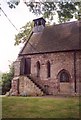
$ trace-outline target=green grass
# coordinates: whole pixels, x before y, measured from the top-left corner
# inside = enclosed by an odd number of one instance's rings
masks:
[[[79,106],[81,106],[81,102],[79,105],[79,99],[78,97],[62,98],[57,98],[49,97],[51,98],[43,97],[36,97],[38,98],[32,97],[3,97],[2,100],[2,110],[3,108],[2,114],[3,118],[79,118]]]

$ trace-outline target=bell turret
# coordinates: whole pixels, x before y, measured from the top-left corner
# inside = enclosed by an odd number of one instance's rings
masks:
[[[36,19],[32,20],[34,21],[34,26],[33,31],[34,33],[41,32],[42,32],[45,26],[45,22],[47,21],[43,20],[45,19],[41,17],[41,18]]]

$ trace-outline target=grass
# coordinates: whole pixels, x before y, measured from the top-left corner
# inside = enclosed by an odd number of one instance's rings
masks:
[[[47,97],[36,97],[38,98],[34,97],[3,97],[2,100],[2,110],[3,108],[2,114],[3,118],[79,118],[79,106],[81,106],[81,102],[79,105],[79,98],[77,97],[63,98],[59,97],[61,98]]]

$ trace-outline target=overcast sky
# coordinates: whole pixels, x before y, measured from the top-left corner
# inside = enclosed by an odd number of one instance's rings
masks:
[[[27,7],[23,2],[25,0],[20,0],[20,2],[18,6],[14,9],[15,8],[11,9],[9,8],[7,3],[6,1],[8,0],[0,0],[1,4],[1,7],[7,16],[12,22],[16,27],[18,30],[18,31],[14,28],[5,16],[1,10],[0,13],[0,71],[5,72],[9,70],[9,66],[12,62],[16,60],[18,54],[21,49],[21,46],[14,46],[14,41],[15,43],[14,37],[15,39],[15,34],[17,34],[22,26],[24,26],[28,21],[32,21],[34,19],[39,17],[40,16],[35,16],[31,13],[29,11]],[[55,17],[55,21],[57,21],[57,17]]]
[[[33,16],[32,13],[29,12],[27,7],[26,6],[23,2],[23,0],[21,0],[20,4],[15,8],[17,9],[10,9],[7,4],[6,1],[7,0],[1,0],[1,7],[5,13],[6,13],[8,17],[16,27],[18,30],[17,32],[16,30],[10,23],[3,13],[4,12],[0,11],[0,71],[4,72],[8,71],[9,66],[8,68],[8,66],[11,62],[16,60],[18,54],[21,48],[20,46],[15,47],[14,44],[14,38],[15,34],[17,34],[21,27],[25,25],[28,21],[32,20],[37,16]]]

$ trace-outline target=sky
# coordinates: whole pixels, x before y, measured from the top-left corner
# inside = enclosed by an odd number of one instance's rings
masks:
[[[25,0],[20,0],[20,2],[18,6],[14,9],[15,8],[11,9],[9,8],[7,2],[7,0],[0,0],[1,4],[1,7],[4,12],[5,12],[8,17],[18,30],[18,31],[15,29],[5,16],[1,10],[0,13],[0,71],[3,72],[7,72],[9,69],[9,65],[16,60],[19,52],[22,48],[22,46],[21,45],[17,46],[14,46],[14,45],[15,39],[14,41],[15,36],[20,30],[21,27],[25,25],[28,21],[31,21],[36,18],[41,17],[39,16],[35,16],[34,14],[30,13],[28,8],[27,7],[23,2]],[[55,23],[57,20],[55,16],[55,18]]]
[[[3,72],[7,72],[9,70],[9,66],[12,62],[16,60],[17,57],[20,50],[21,50],[22,46],[14,46],[14,41],[15,43],[14,37],[15,39],[15,34],[17,34],[22,26],[23,26],[29,21],[31,21],[37,17],[35,16],[31,13],[29,11],[27,7],[23,2],[23,0],[21,0],[18,6],[14,9],[15,8],[11,9],[9,8],[7,2],[6,4],[6,0],[0,0],[1,2],[1,7],[8,17],[16,27],[18,30],[18,31],[13,27],[5,16],[1,10],[0,13],[0,71]]]

